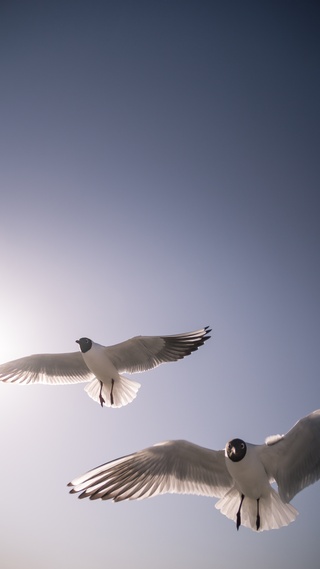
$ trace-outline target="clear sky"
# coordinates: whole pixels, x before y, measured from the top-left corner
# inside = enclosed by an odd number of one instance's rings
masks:
[[[77,351],[76,339],[84,335],[108,346],[138,334],[175,334],[211,325],[213,337],[193,356],[134,378],[143,383],[136,401],[120,410],[102,409],[83,392],[84,384],[57,387],[0,385],[1,489],[0,538],[1,569],[91,569],[234,568],[317,569],[320,552],[319,535],[320,482],[304,491],[292,500],[301,515],[287,528],[258,534],[236,526],[214,508],[214,498],[167,495],[144,501],[121,503],[81,501],[68,493],[67,483],[92,467],[163,440],[183,438],[214,449],[223,449],[227,440],[236,437],[261,444],[268,435],[287,432],[299,418],[320,407],[319,364],[319,237],[319,2],[304,1],[231,2],[181,1],[13,1],[0,3],[1,98],[0,161],[1,206],[0,362],[34,353]]]

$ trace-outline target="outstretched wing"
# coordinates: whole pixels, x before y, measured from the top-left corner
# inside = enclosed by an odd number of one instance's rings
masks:
[[[94,376],[84,362],[81,352],[71,352],[73,353],[53,354],[46,354],[32,355],[8,362],[0,365],[0,380],[6,382],[12,383],[27,384],[37,383],[54,384],[85,382],[91,380]]]
[[[126,372],[130,373],[141,372],[151,369],[165,362],[173,362],[183,358],[199,348],[209,338],[210,328],[206,327],[192,332],[168,336],[138,336],[118,344],[111,346],[105,348],[109,357],[119,372]]]
[[[204,495],[214,497],[221,497],[232,485],[232,479],[227,470],[225,463],[224,451],[214,451],[196,445],[189,442],[180,440],[163,442],[135,453],[104,464],[73,480],[69,484],[72,488],[71,493],[81,492],[80,498],[98,499],[119,501],[130,499],[141,499],[165,493],[176,493]]]
[[[320,479],[320,410],[317,410],[307,416],[299,420],[287,434],[282,436],[270,437],[266,440],[266,445],[261,446],[261,458],[269,475],[276,480],[280,496],[283,501],[288,502],[299,492],[308,486]]]

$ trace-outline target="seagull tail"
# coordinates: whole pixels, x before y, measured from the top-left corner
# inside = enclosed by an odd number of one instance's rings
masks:
[[[101,392],[101,382],[95,378],[85,387],[85,390],[92,399],[100,404],[100,395],[102,395],[104,402],[104,406],[118,408],[126,405],[134,400],[141,385],[140,383],[130,380],[123,376],[119,375],[112,386],[103,384],[102,393]]]
[[[268,495],[260,498],[259,502],[260,524],[259,531],[275,529],[285,526],[294,521],[298,515],[298,511],[290,504],[283,502],[277,492],[271,487]],[[223,514],[227,516],[230,520],[236,521],[237,512],[239,508],[241,497],[240,493],[234,486],[216,503],[215,507]],[[245,497],[241,509],[241,525],[256,531],[257,507],[257,500]]]

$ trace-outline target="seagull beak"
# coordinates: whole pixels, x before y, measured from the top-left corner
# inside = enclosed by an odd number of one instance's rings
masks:
[[[228,444],[226,448],[226,456],[228,456],[230,458],[235,452],[235,447],[230,444]]]
[[[80,340],[76,340],[76,343],[80,344]]]

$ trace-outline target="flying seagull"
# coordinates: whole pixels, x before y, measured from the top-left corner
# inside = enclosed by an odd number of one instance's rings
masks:
[[[299,512],[289,503],[296,494],[320,478],[320,410],[317,410],[298,421],[287,434],[268,437],[263,445],[255,445],[236,438],[227,443],[224,450],[211,450],[183,440],[161,442],[151,447],[104,464],[73,480],[67,485],[72,487],[70,493],[80,493],[79,498],[86,498],[118,501],[145,498],[165,493],[194,494],[220,498],[215,507],[229,518],[235,520],[238,530],[241,524],[253,530],[269,530],[285,526],[294,520]],[[274,480],[278,485],[278,493],[271,485]]]
[[[62,384],[84,382],[90,382],[85,390],[91,398],[105,406],[121,407],[129,403],[136,397],[140,384],[120,374],[124,372],[131,373],[141,372],[154,368],[163,363],[177,361],[197,350],[209,337],[211,330],[208,326],[192,332],[166,336],[137,336],[118,344],[107,347],[94,342],[90,339],[85,337],[76,340],[80,347],[81,351],[77,352],[58,354],[42,354],[28,356],[0,365],[0,381],[24,384],[40,383],[51,384]]]

